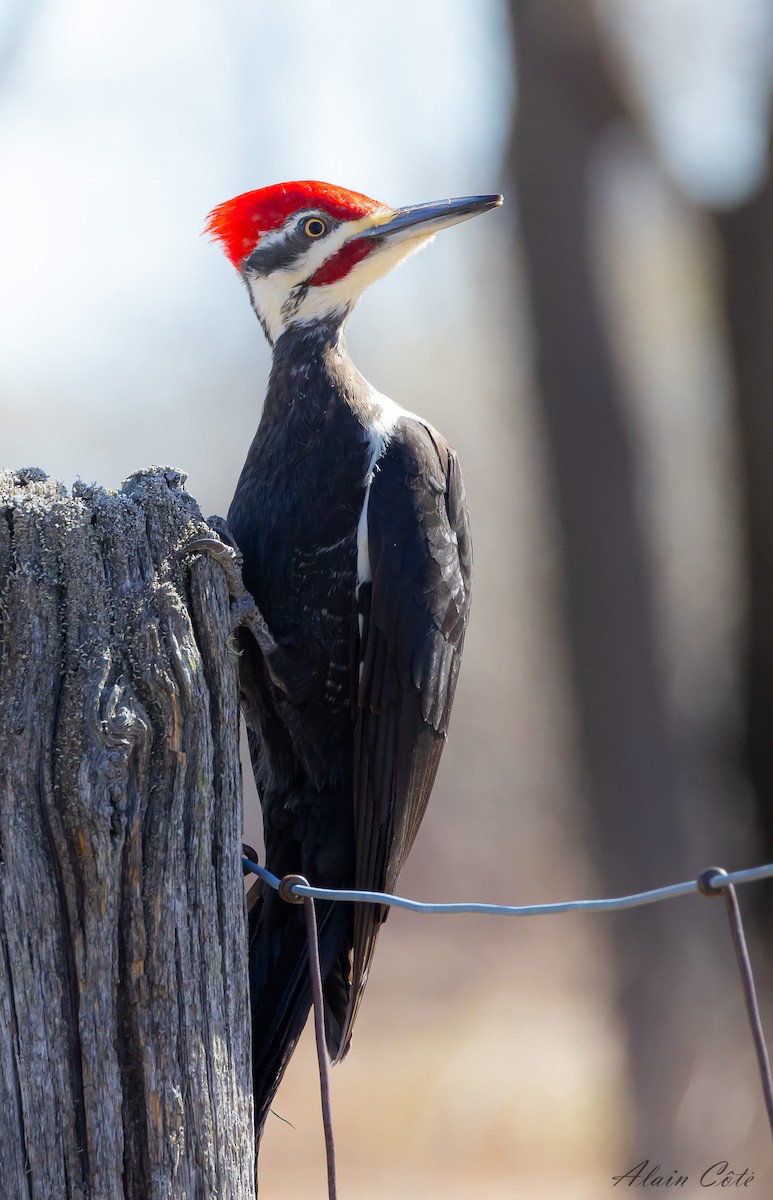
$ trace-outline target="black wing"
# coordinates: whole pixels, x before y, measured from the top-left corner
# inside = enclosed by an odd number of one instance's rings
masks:
[[[459,668],[470,602],[471,548],[465,493],[457,457],[437,432],[414,418],[401,418],[377,467],[368,499],[367,538],[371,580],[359,586],[355,652],[354,813],[356,854],[355,885],[360,890],[392,891],[423,817],[444,746]],[[372,905],[355,906],[352,971],[347,1015],[336,1058],[346,1053],[377,935],[387,911]]]

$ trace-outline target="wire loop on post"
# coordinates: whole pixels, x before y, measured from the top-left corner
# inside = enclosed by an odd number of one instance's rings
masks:
[[[723,895],[725,890],[725,881],[727,878],[727,871],[720,867],[710,867],[705,870],[698,876],[697,883],[698,891],[704,896],[708,898],[717,898]]]
[[[298,885],[308,887],[308,882],[303,876],[296,874],[288,874],[281,879],[277,889],[279,897],[287,903],[295,905],[305,904],[305,898],[294,890]]]

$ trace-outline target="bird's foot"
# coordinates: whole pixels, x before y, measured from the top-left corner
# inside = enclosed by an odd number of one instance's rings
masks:
[[[241,571],[242,557],[222,518],[210,518],[208,523],[218,536],[194,538],[185,544],[184,552],[193,554],[206,553],[217,562],[225,576],[231,601],[230,610],[232,631],[244,626],[248,629],[265,655],[272,655],[277,651],[277,645],[262,614],[244,584]]]

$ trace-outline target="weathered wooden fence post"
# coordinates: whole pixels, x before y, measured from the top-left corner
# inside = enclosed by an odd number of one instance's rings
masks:
[[[244,909],[240,862],[241,826],[237,665],[230,638],[227,589],[220,569],[205,557],[186,558],[181,547],[207,527],[177,472],[155,468],[134,475],[118,493],[76,484],[71,496],[37,470],[0,474],[0,1198],[11,1200],[240,1200],[254,1196],[252,1119]]]

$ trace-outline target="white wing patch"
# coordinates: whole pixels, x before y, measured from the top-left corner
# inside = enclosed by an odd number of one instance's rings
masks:
[[[422,418],[400,406],[388,397],[370,387],[370,398],[373,404],[373,418],[366,431],[366,437],[371,450],[365,481],[365,494],[357,531],[357,594],[362,584],[371,582],[372,578],[368,539],[368,509],[371,487],[378,467],[378,463],[386,448],[394,428],[401,419],[412,419],[426,425]],[[363,633],[363,616],[359,613],[358,620],[360,638]],[[363,670],[360,662],[360,675]]]

